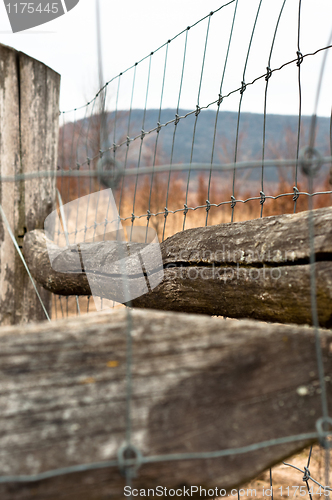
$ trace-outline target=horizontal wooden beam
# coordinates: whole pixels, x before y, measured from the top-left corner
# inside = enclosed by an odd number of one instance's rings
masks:
[[[32,274],[43,287],[57,294],[70,295],[90,295],[92,288],[95,295],[118,301],[122,293],[122,284],[120,258],[127,257],[126,271],[128,275],[129,288],[134,286],[136,294],[132,306],[138,307],[225,316],[237,318],[252,318],[267,321],[311,324],[310,273],[310,252],[308,211],[296,214],[269,217],[248,221],[186,230],[167,239],[160,245],[161,257],[158,261],[159,246],[136,243],[127,244],[114,241],[105,241],[76,245],[60,249],[40,231],[32,231],[24,237],[24,253]],[[332,327],[332,207],[313,211],[315,267],[318,314],[320,326]],[[162,281],[147,293],[146,281],[137,275],[137,254],[143,250],[149,259],[152,270],[148,276],[150,283],[163,272]],[[51,267],[48,251],[56,257]],[[159,267],[162,258],[163,270]]]
[[[132,377],[131,411],[131,441],[144,457],[183,453],[210,452],[242,447],[276,438],[316,432],[315,423],[321,415],[321,400],[313,329],[306,326],[266,324],[248,320],[232,321],[207,316],[122,308],[111,313],[91,314],[59,321],[8,327],[0,329],[0,466],[1,476],[36,474],[56,468],[117,459],[119,449],[126,440],[128,327],[128,313],[131,325]],[[139,469],[132,486],[140,488],[199,486],[210,488],[231,488],[253,478],[262,471],[309,444],[313,440],[308,438],[242,454],[216,458],[145,463]],[[122,499],[125,480],[117,467],[67,475],[31,483],[0,484],[1,499],[70,500],[104,498]],[[332,331],[321,330],[321,339],[329,405],[332,405]]]

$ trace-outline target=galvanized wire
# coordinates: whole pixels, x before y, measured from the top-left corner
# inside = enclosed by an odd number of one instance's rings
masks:
[[[264,97],[263,130],[262,156],[262,162],[265,158],[266,134],[266,126],[267,104],[267,98],[269,81],[271,76],[270,71],[272,53],[274,48],[275,41],[279,25],[286,1],[284,0],[281,7],[277,21],[270,50],[267,66],[267,75],[265,79],[266,80]],[[262,165],[261,178],[261,206],[260,217],[264,216],[263,215],[263,209],[266,198],[264,192],[264,165]]]
[[[246,89],[260,80],[264,79],[268,76],[270,76],[274,73],[294,63],[298,63],[298,56],[269,71],[260,75],[249,82],[244,83]],[[197,107],[184,115],[177,116],[171,120],[166,121],[168,122],[158,124],[149,130],[145,131],[145,136],[146,136],[163,128],[173,123],[177,122],[197,113]],[[223,101],[238,92],[243,91],[244,87],[243,85],[230,91],[226,94],[221,96],[205,105],[200,105],[200,111],[207,109],[214,105],[217,105],[221,98]],[[141,133],[132,137],[127,136],[125,140],[117,144],[114,144],[108,149],[102,152],[104,153],[115,148],[119,148],[141,138]],[[312,57],[322,52],[332,48],[332,44],[305,54],[300,58],[303,60],[308,57]],[[78,162],[77,166],[81,167],[98,158],[99,156],[99,152],[94,157],[86,159],[80,163]],[[85,121],[86,117],[82,120]],[[76,108],[77,111],[80,108]],[[120,76],[122,76],[122,72]],[[132,111],[131,107],[130,111]]]
[[[71,178],[82,179],[86,177],[90,180],[90,194],[92,190],[92,180],[101,174],[93,167],[93,162],[106,152],[112,151],[117,172],[122,178],[117,218],[108,220],[108,211],[104,222],[88,226],[87,213],[84,229],[69,232],[63,215],[65,237],[68,245],[68,236],[84,230],[84,238],[89,229],[105,223],[131,221],[131,228],[137,219],[146,219],[147,229],[152,217],[164,216],[163,239],[169,214],[183,213],[183,230],[189,212],[201,209],[206,211],[205,226],[212,207],[231,206],[231,222],[236,204],[258,201],[262,207],[259,215],[263,216],[263,205],[267,199],[275,200],[285,197],[293,197],[295,212],[299,195],[309,199],[309,216],[308,229],[310,242],[311,304],[316,343],[316,352],[321,390],[323,427],[315,432],[283,437],[241,447],[207,452],[175,453],[153,456],[144,456],[132,444],[132,348],[132,320],[130,306],[127,309],[126,350],[126,391],[125,444],[115,460],[77,465],[31,475],[5,476],[0,477],[0,483],[15,482],[32,482],[72,473],[118,466],[125,470],[127,485],[131,482],[133,468],[149,463],[217,458],[247,453],[286,443],[317,439],[325,443],[330,434],[324,426],[330,422],[328,411],[322,354],[320,342],[315,279],[314,230],[312,211],[314,196],[332,195],[332,190],[314,191],[310,167],[313,161],[311,157],[301,157],[299,149],[302,111],[301,78],[300,67],[304,59],[324,51],[324,62],[328,49],[332,47],[330,38],[327,46],[302,56],[300,49],[301,0],[299,0],[297,36],[297,57],[271,70],[271,59],[279,24],[286,1],[283,1],[276,24],[268,60],[267,72],[255,78],[250,83],[245,82],[247,66],[262,2],[260,0],[252,30],[244,66],[241,86],[222,96],[223,86],[239,1],[232,0],[185,29],[103,86],[92,100],[80,108],[74,108],[74,115],[80,109],[86,109],[79,131],[76,147],[76,166],[64,171],[64,148],[62,166],[57,172],[45,172],[39,171],[9,176],[0,176],[0,182],[27,181],[38,178],[60,178],[62,188],[64,178],[68,178],[68,196]],[[298,66],[299,111],[297,133],[296,158],[265,160],[267,103],[269,80],[273,73],[294,63]],[[234,2],[234,9],[218,98],[202,106],[200,100],[212,15]],[[238,162],[239,135],[243,95],[247,87],[264,78],[266,79],[264,100],[262,160]],[[190,29],[206,19],[207,24],[197,97],[196,108],[179,117],[180,105],[186,62],[188,35]],[[219,109],[224,100],[235,93],[239,93],[234,161],[227,164],[213,164],[214,157]],[[89,134],[98,98],[103,97],[102,113],[105,112],[107,86],[117,78],[117,87],[115,116],[112,146],[104,148],[103,143],[98,152],[90,154]],[[161,117],[169,47],[171,42],[181,34],[185,34],[181,76],[175,118],[161,124]],[[210,163],[193,163],[193,155],[200,111],[217,104]],[[154,54],[165,47],[161,94],[157,125],[145,132],[145,124],[150,83],[150,73]],[[137,136],[130,137],[137,66],[148,58],[149,62],[141,131]],[[295,167],[295,177],[293,191],[270,195],[264,193],[264,169],[269,166]],[[116,142],[118,107],[122,76],[132,68],[133,74],[126,140]],[[176,134],[179,122],[195,114],[189,164],[173,163]],[[260,194],[243,199],[235,196],[236,173],[246,168],[261,168]],[[230,199],[211,204],[210,197],[211,180],[213,172],[233,172],[232,193]],[[191,174],[196,171],[209,172],[206,204],[189,206],[189,189]],[[171,173],[188,171],[184,206],[171,210],[169,206],[170,183]],[[160,131],[169,124],[174,124],[170,160],[168,164],[156,165],[158,143]],[[154,176],[159,173],[168,173],[165,210],[152,212],[152,199]],[[135,214],[135,206],[139,176],[151,174],[147,213]],[[123,215],[124,180],[131,176],[135,177],[132,212],[129,216]],[[152,165],[148,167],[141,166],[143,144],[146,136],[156,132]],[[310,148],[314,147],[317,108],[324,68],[323,63],[318,86],[310,136]],[[298,164],[309,171],[309,192],[298,190]],[[140,138],[137,168],[128,168],[128,157],[131,144]],[[307,487],[309,479],[319,484],[310,475],[309,468],[311,451],[304,471]],[[126,149],[124,161],[116,160],[116,154],[123,145]],[[87,158],[80,162],[79,151],[82,139]],[[332,156],[320,157],[320,164],[332,165]],[[74,136],[77,125],[75,119],[71,148],[71,157],[74,149]],[[135,458],[126,458],[126,451],[133,451]],[[105,177],[112,176],[113,172],[102,172]],[[332,131],[330,137],[330,147],[332,155]],[[64,211],[60,197],[60,214]],[[272,487],[272,474],[270,470],[270,483]],[[81,170],[86,164],[90,169]],[[63,314],[63,307],[60,299],[60,306]],[[1,215],[6,219],[0,206]],[[76,223],[79,218],[77,208]],[[77,309],[79,312],[79,303],[77,298]],[[62,112],[63,119],[67,112]],[[66,301],[68,315],[68,299]]]

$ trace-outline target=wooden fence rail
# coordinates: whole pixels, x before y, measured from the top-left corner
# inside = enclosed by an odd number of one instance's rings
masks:
[[[240,447],[271,439],[306,433],[316,432],[315,424],[322,412],[313,329],[307,326],[265,324],[249,320],[231,321],[199,315],[132,309],[132,401],[131,406],[132,442],[145,457],[176,453],[216,451]],[[125,443],[126,411],[127,310],[120,309],[112,313],[92,314],[60,321],[1,328],[0,333],[0,409],[0,475],[31,474],[72,465],[116,459],[118,450]],[[313,440],[307,439],[230,457],[200,460],[165,461],[143,464],[133,482],[134,487],[153,488],[159,485],[170,488],[186,485],[226,488],[240,484],[309,444]],[[31,483],[0,485],[1,499],[70,500],[104,498],[123,499],[124,478],[117,467],[73,474]],[[329,405],[332,405],[332,331],[322,331],[321,336]]]
[[[201,313],[239,318],[253,318],[266,321],[276,321],[284,323],[311,324],[310,279],[310,250],[308,224],[308,211],[296,214],[276,216],[242,222],[191,229],[178,233],[161,243],[164,277],[161,283],[149,293],[144,293],[132,302],[134,307]],[[121,265],[116,261],[127,254],[128,281],[133,282],[138,289],[137,266],[137,253],[147,245],[135,243],[128,244],[111,241],[88,243],[61,248],[46,239],[44,232],[33,231],[24,237],[24,254],[34,277],[46,289],[58,294],[69,295],[91,295],[89,282],[93,284],[94,294],[116,301],[122,284]],[[332,208],[324,208],[313,211],[315,238],[315,266],[318,314],[320,325],[327,327],[332,327]],[[51,267],[48,251],[56,255],[53,265],[69,271],[65,273],[57,272]],[[149,245],[151,263],[155,259],[153,245]],[[155,272],[161,272],[157,258]],[[77,265],[81,261],[84,266],[83,272]]]

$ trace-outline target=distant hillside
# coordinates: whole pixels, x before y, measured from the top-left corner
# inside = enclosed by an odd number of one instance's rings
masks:
[[[296,154],[296,147],[298,120],[298,116],[272,115],[266,115],[266,139],[265,158],[294,158]],[[241,113],[237,161],[260,159],[262,155],[263,133],[263,114]],[[234,154],[238,114],[235,112],[219,111],[213,163],[230,162],[234,161]],[[192,157],[192,162],[203,162],[210,163],[216,117],[215,110],[202,110],[197,119]],[[173,156],[173,163],[189,163],[191,155],[195,122],[195,115],[193,114],[179,121],[175,136]],[[158,163],[170,163],[174,130],[174,122],[165,127],[161,127],[158,143]],[[316,145],[322,154],[329,154],[329,146],[330,122],[329,118],[320,117],[317,121],[317,134]],[[119,143],[125,140],[127,134],[129,111],[118,111],[117,115],[115,143]],[[141,133],[144,110],[135,108],[131,113],[129,136],[134,137]],[[156,131],[144,137],[144,152],[141,156],[140,165],[151,163],[156,135]],[[144,131],[147,131],[157,126],[159,110],[148,109],[145,115]],[[127,163],[128,167],[137,165],[140,139],[131,143]],[[300,148],[307,144],[311,117],[303,116],[301,122],[301,137]],[[176,110],[172,109],[162,109],[159,123],[163,124],[174,119]],[[108,126],[110,133],[109,144],[113,145],[114,119],[114,112],[108,114]],[[72,145],[71,136],[74,127],[68,123],[65,127],[65,134],[68,144]],[[266,180],[275,181],[277,177],[275,169],[267,169],[265,176]],[[80,138],[83,159],[87,156],[85,146],[87,142],[83,131]],[[126,145],[117,150],[117,157],[121,162],[124,158]],[[90,131],[94,128],[89,125],[89,118],[85,120],[83,129]],[[254,169],[251,176],[254,181],[260,174],[260,169]],[[181,109],[178,115],[183,116],[190,111]],[[91,156],[95,155],[97,151],[91,151]]]
[[[284,157],[289,158],[295,156],[298,121],[298,116],[272,115],[266,115],[266,158]],[[263,114],[241,113],[240,126],[240,136],[238,152],[238,161],[249,159],[260,159],[262,154],[263,134]],[[236,112],[221,111],[218,117],[214,163],[219,163],[223,161],[233,161],[238,116]],[[198,117],[196,128],[192,162],[210,162],[216,115],[215,111],[209,110],[202,110]],[[176,131],[173,158],[173,163],[190,162],[195,116],[194,114],[179,121]],[[321,117],[317,119],[317,137],[316,144],[323,154],[329,154],[329,136],[330,122],[329,118]],[[174,122],[161,129],[159,141],[165,161],[169,161],[171,152],[174,129]],[[131,114],[130,137],[138,135],[142,129],[143,110],[135,109]],[[158,110],[151,109],[146,111],[144,130],[148,130],[156,127],[158,119]],[[303,116],[301,122],[301,147],[307,144],[311,117]],[[175,109],[162,109],[160,123],[165,123],[175,118]],[[126,136],[127,119],[123,115],[129,113],[122,111],[118,116],[122,116],[118,130],[118,136]],[[181,109],[178,115],[183,116],[190,111]],[[155,133],[145,139],[152,142],[155,138]],[[110,122],[115,119],[112,112],[109,117]]]

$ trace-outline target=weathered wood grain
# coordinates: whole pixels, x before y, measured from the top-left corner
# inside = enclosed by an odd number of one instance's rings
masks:
[[[20,52],[0,44],[0,175],[10,175],[30,172],[39,170],[54,171],[57,165],[57,149],[60,76],[45,65]],[[0,216],[0,324],[4,325],[46,318],[24,268]],[[0,201],[16,239],[22,245],[24,233],[36,228],[42,228],[46,217],[54,208],[55,200],[55,179],[38,179],[13,183],[0,183]],[[40,286],[40,292],[46,307],[50,310],[51,304],[51,295]]]
[[[162,255],[164,276],[162,282],[147,294],[144,290],[145,282],[137,278],[137,252],[149,251],[150,266],[155,268],[155,274],[149,275],[148,280],[159,272],[157,254],[152,245],[148,247],[138,243],[127,244],[110,241],[80,244],[79,251],[77,246],[61,249],[48,241],[49,249],[56,257],[52,267],[68,270],[65,274],[51,268],[46,246],[46,238],[42,232],[32,232],[26,235],[24,241],[24,252],[30,268],[37,281],[53,293],[86,295],[91,294],[88,279],[93,285],[94,294],[116,301],[122,284],[119,257],[127,256],[128,283],[137,288],[142,287],[142,295],[131,302],[136,307],[140,307],[187,312],[201,313],[239,318],[253,318],[268,321],[311,324],[310,279],[308,221],[308,211],[297,214],[276,216],[242,222],[186,230],[166,239],[160,246]],[[328,327],[332,326],[332,208],[326,208],[313,211],[315,234],[315,268],[317,284],[317,301],[319,321],[322,326]],[[84,273],[82,270],[78,250],[84,257]]]
[[[313,330],[306,326],[265,324],[248,320],[230,321],[205,316],[132,309],[120,309],[112,313],[90,314],[79,318],[2,328],[0,332],[0,475],[33,474],[70,465],[116,459],[118,449],[125,442],[126,400],[127,313],[131,313],[132,329],[132,442],[145,457],[174,453],[213,451],[240,447],[271,439],[315,431],[315,422],[321,415],[321,401]],[[134,487],[153,488],[159,485],[171,488],[183,485],[226,488],[240,484],[310,443],[306,440],[271,447],[254,452],[215,459],[151,463],[143,464],[133,482]],[[115,468],[79,473],[32,483],[0,485],[0,497],[5,500],[31,499],[89,499],[123,498],[124,477]],[[332,402],[332,332],[321,330],[321,338],[329,406]]]

